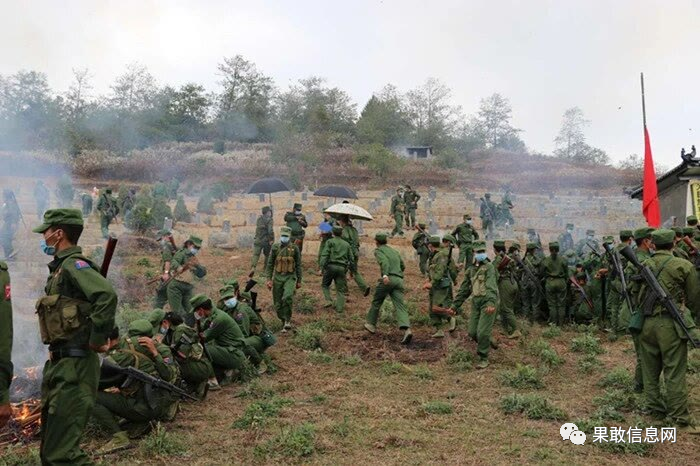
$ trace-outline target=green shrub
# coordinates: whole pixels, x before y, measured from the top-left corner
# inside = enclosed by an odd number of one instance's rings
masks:
[[[434,376],[426,364],[422,364],[414,367],[413,370],[413,375],[420,379],[429,380],[434,379]]]
[[[597,369],[602,365],[601,361],[597,358],[595,354],[586,354],[578,360],[577,364],[581,372],[588,374],[592,373],[593,371]]]
[[[215,214],[216,212],[214,206],[214,200],[210,192],[206,192],[201,195],[198,201],[196,210],[199,213]]]
[[[333,361],[333,357],[327,353],[325,353],[317,349],[308,355],[308,360],[313,364],[329,364]]]
[[[444,415],[453,413],[453,408],[451,404],[447,402],[439,401],[432,401],[424,403],[421,407],[421,411],[426,414]]]
[[[186,204],[185,204],[183,196],[178,196],[174,211],[174,219],[178,222],[183,222],[188,223],[192,221],[191,214],[187,208]]]
[[[599,407],[605,407],[620,411],[631,411],[641,409],[642,407],[640,396],[631,390],[613,388],[605,391],[603,395],[595,397],[592,399],[593,404]]]
[[[362,360],[361,356],[354,354],[353,355],[347,356],[342,359],[343,364],[350,366],[356,366],[361,364]]]
[[[21,445],[9,445],[3,448],[2,456],[0,454],[0,465],[15,466],[37,466],[41,464],[40,453],[38,447],[28,447]]]
[[[446,169],[456,168],[460,166],[462,162],[460,158],[458,153],[452,149],[444,149],[437,153],[434,159],[434,163],[440,167]]]
[[[455,344],[451,344],[448,348],[446,363],[454,370],[458,372],[467,371],[472,369],[473,361],[473,354],[466,349]]]
[[[142,441],[140,447],[142,453],[147,456],[151,457],[176,456],[180,456],[186,453],[188,449],[183,440],[180,436],[167,432],[159,421],[153,430]]]
[[[276,456],[284,458],[300,458],[309,456],[313,454],[315,450],[315,426],[310,423],[303,423],[302,425],[282,429],[280,433],[264,443],[255,447],[254,454],[259,457],[263,457]]]
[[[238,429],[247,429],[251,427],[258,427],[264,425],[269,418],[276,417],[282,408],[292,404],[291,400],[284,398],[274,396],[271,398],[254,402],[247,406],[242,417],[233,422],[232,427]]]
[[[216,140],[213,145],[213,152],[222,155],[225,153],[225,141],[221,140]]]
[[[572,339],[572,342],[570,347],[571,351],[593,355],[605,353],[600,344],[600,339],[588,333],[583,335]]]
[[[515,370],[511,371],[502,371],[499,376],[502,384],[515,388],[530,388],[539,389],[544,387],[544,384],[539,373],[536,368],[528,365],[522,365],[518,363]]]
[[[331,432],[336,435],[343,438],[348,437],[353,427],[349,420],[348,416],[344,416],[343,421],[336,423],[331,426]]]
[[[244,385],[242,389],[236,396],[240,398],[253,398],[257,399],[272,398],[276,393],[275,389],[268,382],[264,383],[259,380],[253,380]]]
[[[563,364],[563,359],[549,343],[541,338],[532,343],[529,348],[531,354],[539,357],[542,362],[551,367],[557,366]]]
[[[407,368],[402,364],[396,361],[387,361],[382,364],[382,372],[386,375],[394,375],[402,373],[407,371]]]
[[[312,314],[315,312],[317,305],[317,298],[313,295],[307,292],[303,291],[298,295],[296,300],[295,307],[296,312],[303,314]]]
[[[552,404],[549,400],[539,395],[529,394],[524,395],[516,394],[511,394],[500,399],[500,407],[506,414],[523,413],[529,418],[534,419],[563,420],[567,417],[565,412]]]
[[[599,382],[598,385],[605,388],[613,388],[632,391],[634,387],[634,377],[627,368],[621,367],[616,367],[605,375]]]
[[[126,216],[124,220],[126,228],[132,231],[140,234],[144,234],[154,227],[155,223],[149,207],[142,203],[138,203]]]
[[[299,348],[307,350],[314,350],[322,347],[324,332],[319,326],[311,324],[306,324],[297,328],[296,333],[292,339],[292,343]]]
[[[169,218],[172,219],[173,217],[172,211],[164,199],[159,197],[159,198],[154,200],[153,206],[151,210],[151,215],[153,219],[154,226],[159,229],[163,227],[165,218]]]
[[[124,304],[119,306],[115,318],[115,322],[119,330],[120,335],[124,335],[127,334],[129,325],[132,321],[139,319],[143,319],[145,314],[129,305]]]
[[[560,327],[554,324],[549,324],[547,328],[542,333],[542,337],[550,339],[555,338],[561,335],[562,332]]]
[[[395,154],[381,144],[361,145],[357,147],[354,162],[358,164],[367,166],[375,176],[382,178],[397,170],[404,165],[406,161]]]

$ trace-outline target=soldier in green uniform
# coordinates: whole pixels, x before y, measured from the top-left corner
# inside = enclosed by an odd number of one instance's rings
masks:
[[[472,223],[472,218],[470,214],[465,214],[463,217],[463,222],[456,227],[451,233],[457,240],[457,244],[459,248],[459,256],[458,263],[460,268],[467,267],[473,263],[473,254],[472,241],[479,239],[479,234],[473,226]]]
[[[450,331],[454,331],[456,324],[455,318],[447,315],[443,312],[437,312],[437,308],[444,309],[449,309],[452,304],[452,285],[453,279],[450,273],[450,266],[452,262],[449,256],[450,250],[446,247],[441,247],[441,239],[437,236],[432,236],[429,240],[430,259],[428,269],[428,279],[424,284],[423,288],[429,291],[429,313],[431,321],[436,330],[432,337],[435,338],[441,338],[445,337],[443,329],[445,323],[448,323]]]
[[[378,232],[375,236],[375,248],[374,255],[380,268],[381,277],[375,289],[371,305],[366,318],[365,329],[372,334],[376,333],[376,326],[381,306],[387,297],[391,298],[394,308],[394,314],[400,329],[405,330],[401,343],[409,344],[412,339],[409,317],[404,300],[404,275],[405,265],[398,251],[387,245],[387,234]]]
[[[430,256],[430,252],[427,245],[430,237],[426,230],[426,223],[419,223],[417,226],[417,231],[414,235],[412,241],[412,245],[416,252],[419,258],[419,268],[421,275],[425,277],[428,271],[428,261]]]
[[[189,325],[195,324],[191,314],[190,299],[192,296],[194,287],[190,282],[186,280],[186,272],[190,271],[192,275],[198,278],[203,278],[207,273],[206,267],[200,264],[196,256],[199,252],[202,246],[202,242],[201,238],[195,236],[191,236],[184,242],[184,247],[175,253],[171,259],[170,268],[170,279],[167,284],[166,293],[171,312],[175,313]]]
[[[301,252],[298,247],[290,240],[292,232],[289,227],[281,227],[280,242],[273,245],[266,266],[267,286],[272,292],[274,306],[278,317],[283,323],[283,333],[292,328],[291,320],[292,316],[293,301],[295,290],[301,288],[302,278]]]
[[[305,215],[302,212],[302,204],[296,202],[293,207],[293,211],[287,212],[283,218],[291,232],[291,240],[298,248],[301,254],[303,251],[303,243],[305,235],[305,229],[308,225]]]
[[[575,250],[577,257],[582,257],[586,255],[591,249],[599,250],[600,246],[599,242],[595,238],[595,230],[589,229],[586,232],[586,237],[582,239],[576,244]]]
[[[412,189],[410,185],[405,185],[404,201],[405,201],[406,226],[411,228],[415,227],[416,223],[416,219],[417,203],[421,197],[416,191]]]
[[[391,233],[391,237],[393,237],[397,234],[401,236],[404,234],[402,229],[405,210],[405,206],[404,193],[400,186],[396,191],[396,195],[392,197],[391,202],[390,210],[390,214],[393,218],[395,223],[394,228]]]
[[[0,334],[0,429],[3,428],[12,415],[12,410],[9,403],[9,389],[13,375],[13,365],[11,361],[13,338],[12,306],[11,299],[11,284],[7,263],[0,261],[0,294],[0,326],[1,331]]]
[[[90,458],[80,448],[83,431],[92,411],[96,399],[99,376],[99,360],[96,352],[106,352],[108,336],[112,332],[117,305],[117,296],[110,282],[100,275],[98,267],[82,254],[82,250],[77,244],[83,230],[83,220],[79,209],[55,209],[46,211],[42,225],[35,228],[33,232],[43,234],[41,245],[42,251],[54,259],[48,265],[50,273],[45,289],[46,295],[37,302],[37,310],[43,342],[49,345],[49,359],[44,366],[42,385],[42,433],[40,453],[43,464],[91,464]],[[62,315],[61,321],[48,317]]]
[[[473,241],[473,246],[475,254],[475,263],[466,270],[465,277],[452,305],[452,310],[459,311],[466,300],[471,297],[471,310],[468,325],[468,332],[470,337],[477,342],[477,353],[480,361],[477,368],[488,368],[488,356],[490,348],[494,343],[492,339],[492,331],[499,299],[497,271],[487,257],[486,248],[486,242],[482,240]]]
[[[339,217],[338,223],[343,229],[341,238],[350,244],[353,255],[353,259],[349,266],[350,276],[353,278],[365,297],[369,296],[370,289],[365,280],[358,267],[360,251],[360,242],[358,230],[353,225],[349,217],[345,215]]]
[[[248,356],[252,363],[256,365],[259,373],[263,373],[267,370],[265,363],[261,356],[268,346],[269,341],[265,338],[266,330],[263,322],[260,316],[245,302],[241,299],[237,291],[230,289],[221,294],[217,307],[223,310],[232,317],[239,327],[243,335],[245,346],[243,350],[247,357]]]
[[[239,376],[247,371],[248,365],[244,351],[246,345],[243,334],[239,326],[230,315],[214,306],[211,299],[202,294],[197,294],[189,301],[193,310],[200,337],[211,360],[214,371],[217,377],[210,380],[209,385],[209,390],[216,390],[220,388],[219,381],[224,384],[232,382],[236,371]]]
[[[518,286],[515,275],[517,271],[516,263],[512,256],[506,253],[505,241],[501,240],[497,240],[493,242],[495,255],[493,265],[497,272],[498,276],[499,301],[498,306],[498,311],[503,329],[508,338],[519,338],[521,334],[517,327],[514,311],[515,302],[518,295]],[[519,244],[517,249],[519,252]]]
[[[549,310],[549,322],[561,326],[564,322],[566,311],[566,306],[567,284],[570,274],[569,268],[563,258],[559,256],[559,246],[558,242],[550,242],[549,247],[550,255],[544,258],[540,265],[540,275],[544,277],[545,283],[545,296]]]
[[[672,249],[672,254],[677,257],[690,261],[691,259],[688,253],[687,245],[683,241],[683,228],[679,227],[672,227],[671,230],[674,231],[674,246]]]
[[[687,216],[686,219],[687,226],[690,226],[696,228],[698,227],[698,220],[696,216],[694,215],[689,215],[691,216]]]
[[[82,192],[80,196],[82,208],[82,213],[84,218],[86,218],[92,213],[93,205],[93,199],[90,194],[86,192]]]
[[[677,324],[662,304],[656,300],[646,298],[650,291],[642,291],[642,310],[644,317],[640,335],[640,348],[644,386],[647,407],[653,416],[659,419],[670,418],[672,422],[689,433],[700,434],[700,429],[689,413],[688,402],[688,391],[686,380],[688,343],[686,335],[679,329]],[[644,262],[653,272],[661,285],[677,305],[689,327],[697,335],[698,329],[694,326],[693,317],[700,315],[700,283],[693,265],[678,258],[674,258],[670,251],[673,245],[674,232],[662,228],[651,233],[656,253]],[[666,391],[664,398],[660,390],[660,377],[663,372]]]
[[[523,314],[528,317],[531,323],[542,319],[542,290],[538,274],[540,270],[540,264],[541,260],[537,254],[538,247],[537,243],[531,242],[526,244],[526,253],[522,260],[529,273],[523,273],[521,284],[521,298],[523,310]]]
[[[160,420],[172,420],[177,410],[177,396],[164,390],[149,386],[140,382],[133,382],[127,387],[121,387],[119,392],[98,392],[97,399],[93,412],[93,418],[97,424],[112,435],[112,439],[97,452],[99,456],[132,447],[128,433],[119,422],[120,417],[133,424],[132,429],[147,429],[150,422]],[[172,384],[176,384],[179,377],[179,369],[169,347],[153,339],[153,327],[147,319],[136,319],[129,324],[128,336],[118,339],[110,339],[110,350],[106,358],[111,362],[122,367],[132,367]],[[105,374],[100,381],[100,388],[117,387],[122,385],[123,377],[119,374]]]
[[[40,221],[43,217],[44,213],[48,207],[50,194],[48,189],[45,185],[42,180],[37,180],[33,192],[34,200],[35,198],[37,216]]]
[[[6,260],[12,258],[15,253],[13,245],[14,236],[15,236],[21,216],[21,212],[18,205],[13,191],[6,188],[3,192],[4,203],[0,208],[0,218],[2,221],[2,226],[0,229],[0,242],[3,248]]]
[[[336,311],[341,314],[344,313],[345,305],[345,295],[347,292],[347,285],[346,274],[351,265],[356,259],[351,244],[341,238],[344,231],[343,226],[333,226],[333,237],[327,241],[320,259],[320,265],[323,272],[322,285],[322,291],[326,302],[325,307],[335,307]],[[331,297],[330,286],[335,281],[336,291],[336,301],[334,302]]]
[[[100,213],[100,224],[103,238],[106,239],[109,237],[109,226],[112,221],[119,213],[119,209],[116,198],[112,194],[112,190],[108,188],[100,195],[96,208]]]
[[[573,292],[572,311],[571,313],[573,321],[578,324],[589,324],[595,319],[594,311],[587,302],[583,294],[574,289]],[[590,296],[590,289],[587,284],[587,277],[584,272],[580,272],[575,275],[576,280],[589,298]]]
[[[333,237],[332,231],[334,227],[325,221],[320,223],[318,229],[320,242],[317,257],[318,275],[322,275],[321,258],[324,249],[329,239]]]
[[[481,199],[480,210],[480,216],[482,223],[482,233],[485,239],[492,239],[494,235],[494,229],[496,217],[496,204],[491,199],[491,193],[485,193],[484,198]]]
[[[167,291],[167,287],[170,276],[171,262],[176,250],[172,237],[172,233],[167,230],[160,230],[156,236],[156,241],[158,241],[161,253],[161,280],[156,291],[154,306],[156,308],[161,310],[168,301]]]
[[[573,236],[574,228],[574,224],[568,222],[563,233],[559,235],[557,242],[559,243],[562,253],[564,253],[575,248]]]
[[[624,299],[622,292],[622,283],[620,277],[614,269],[609,257],[608,258],[608,270],[607,279],[608,293],[606,299],[606,315],[610,323],[612,329],[617,328],[617,321],[620,314],[622,303]],[[632,230],[621,230],[619,233],[620,243],[615,246],[615,250],[620,261],[623,271],[627,264],[626,259],[618,253],[625,247],[631,245],[633,236]],[[630,280],[625,279],[626,283]]]
[[[254,275],[261,252],[264,254],[265,262],[266,263],[270,253],[271,247],[274,242],[274,235],[272,209],[268,206],[262,207],[262,215],[257,218],[256,225],[253,253],[251,263],[251,269],[250,276]]]

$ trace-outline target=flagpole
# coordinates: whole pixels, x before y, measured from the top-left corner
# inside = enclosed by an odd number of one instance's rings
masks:
[[[642,105],[643,121],[643,125],[645,129],[646,127],[646,115],[645,100],[644,79],[643,73],[644,72],[640,73],[641,83],[641,89]]]

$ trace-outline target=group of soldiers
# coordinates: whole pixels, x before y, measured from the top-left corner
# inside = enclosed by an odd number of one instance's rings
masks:
[[[403,227],[404,221],[407,228],[414,228],[416,225],[416,216],[418,201],[422,198],[409,184],[396,188],[396,194],[391,198],[390,214],[394,221],[394,227],[390,236],[393,237],[397,235],[404,236]]]

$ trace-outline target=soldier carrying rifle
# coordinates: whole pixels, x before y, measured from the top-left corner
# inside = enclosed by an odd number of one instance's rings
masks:
[[[103,238],[106,239],[109,237],[109,224],[115,219],[119,213],[119,209],[116,198],[112,194],[112,190],[108,187],[100,196],[96,207],[100,214],[100,224]]]

